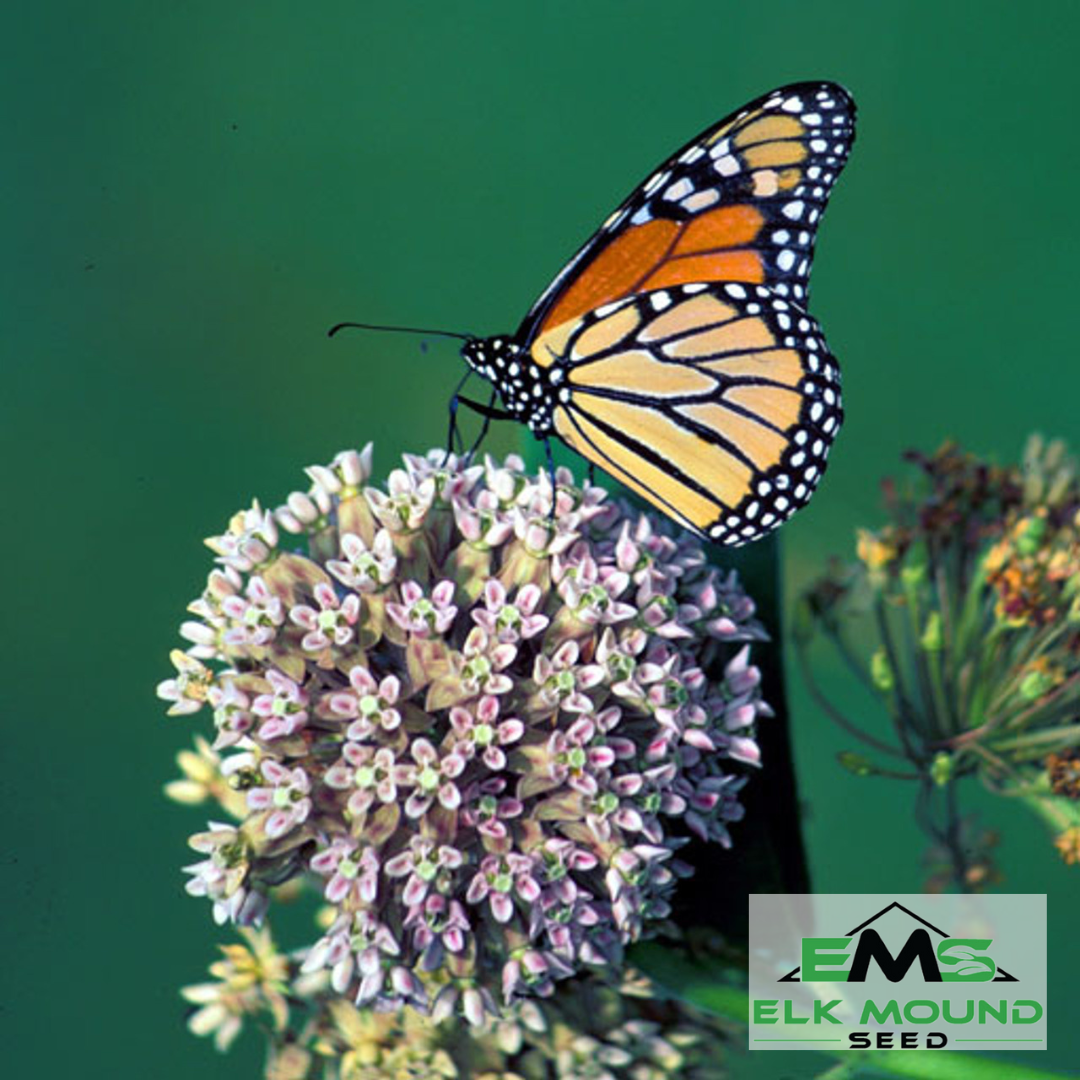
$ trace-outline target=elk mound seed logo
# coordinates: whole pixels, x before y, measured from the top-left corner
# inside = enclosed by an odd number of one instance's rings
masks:
[[[751,897],[751,1049],[799,1049],[826,1042],[834,1049],[1045,1049],[1045,896],[924,896],[897,898],[838,895]],[[843,926],[841,920],[854,909],[852,900],[865,916],[843,934],[804,933],[804,928]],[[782,962],[795,957],[800,961],[793,968]]]

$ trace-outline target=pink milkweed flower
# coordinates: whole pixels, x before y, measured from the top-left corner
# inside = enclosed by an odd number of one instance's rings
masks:
[[[513,533],[513,520],[500,503],[498,496],[493,491],[484,490],[477,495],[474,501],[458,499],[452,504],[455,522],[463,537],[470,545],[482,551],[500,547]]]
[[[218,734],[213,745],[218,750],[237,744],[251,729],[255,721],[251,709],[251,698],[237,686],[236,679],[223,676],[208,690],[208,701],[214,712],[214,721]]]
[[[328,466],[317,465],[308,467],[304,470],[316,488],[332,498],[347,493],[357,493],[372,474],[373,444],[369,442],[361,451],[349,450],[339,452]]]
[[[221,602],[221,610],[229,620],[228,628],[224,631],[223,640],[226,645],[248,645],[260,647],[270,644],[277,636],[278,628],[284,623],[285,615],[281,600],[270,591],[264,579],[258,576],[254,576],[249,579],[242,595],[235,595],[224,598]]]
[[[189,868],[189,891],[210,900],[215,919],[244,923],[262,917],[279,885],[317,874],[330,924],[302,959],[299,983],[376,1012],[429,1005],[438,1018],[457,1011],[472,1025],[498,1019],[500,997],[518,1011],[588,965],[618,965],[624,948],[668,912],[685,831],[726,846],[741,815],[740,788],[759,761],[756,725],[769,714],[753,658],[738,647],[764,636],[736,576],[708,567],[700,543],[559,470],[554,483],[513,456],[479,466],[443,452],[410,458],[383,484],[371,483],[370,448],[307,470],[311,484],[268,517],[256,503],[212,543],[218,558],[180,633],[192,646],[172,656],[177,672],[158,689],[173,713],[193,713],[209,702],[219,746],[233,753],[202,758],[197,792],[245,818],[191,839],[201,859]],[[277,528],[290,534],[287,551],[278,547]]]
[[[407,766],[406,783],[414,787],[405,804],[405,814],[411,818],[420,818],[435,801],[447,810],[454,810],[461,804],[461,794],[454,780],[461,775],[466,766],[466,759],[455,751],[441,755],[426,738],[418,738],[411,743],[410,752],[416,766]]]
[[[437,485],[434,477],[429,476],[417,482],[404,469],[395,469],[388,475],[386,493],[372,487],[364,489],[364,495],[373,513],[382,526],[394,534],[414,532],[422,528],[437,494]]]
[[[436,971],[443,965],[445,952],[460,954],[465,948],[471,927],[463,904],[438,893],[427,892],[422,903],[414,904],[404,921],[404,928],[413,930],[413,943],[421,953],[420,966],[425,971]]]
[[[258,501],[254,500],[250,509],[237,513],[230,522],[228,531],[223,535],[206,539],[205,544],[216,553],[219,563],[242,572],[248,572],[269,562],[276,553],[279,536],[277,525],[271,512],[263,510]]]
[[[515,686],[512,678],[502,672],[515,661],[518,650],[515,644],[495,642],[481,627],[475,626],[469,633],[462,647],[459,670],[463,689],[470,695],[481,694],[496,695],[508,693]]]
[[[504,795],[507,788],[506,780],[501,777],[489,777],[485,780],[467,786],[462,794],[461,822],[474,829],[480,836],[496,842],[505,841],[509,835],[507,823],[524,814],[525,804],[520,798]]]
[[[487,899],[492,914],[498,923],[508,923],[514,916],[513,895],[517,895],[526,905],[531,904],[539,898],[541,890],[533,874],[534,863],[531,857],[512,853],[503,856],[489,855],[483,858],[478,869],[472,878],[465,899],[468,904],[478,904]]]
[[[578,665],[580,646],[572,639],[565,642],[549,657],[541,653],[535,660],[533,678],[539,689],[539,695],[545,705],[571,712],[588,712],[593,710],[593,703],[585,692],[596,686],[603,680],[604,670],[598,665]]]
[[[302,824],[311,812],[312,805],[310,797],[311,785],[309,776],[302,767],[286,768],[273,759],[266,758],[260,763],[260,771],[267,784],[263,786],[250,789],[247,794],[247,802],[249,809],[257,811],[270,810],[264,828],[268,838],[275,839]]]
[[[380,869],[380,858],[375,849],[368,845],[363,845],[355,838],[338,836],[325,848],[312,857],[310,864],[312,870],[328,879],[323,893],[327,901],[336,905],[349,903],[357,907],[373,904],[377,898]]]
[[[394,751],[388,747],[375,747],[348,741],[342,746],[341,758],[327,770],[324,779],[326,784],[337,790],[351,791],[347,806],[351,815],[358,816],[366,812],[377,800],[382,803],[392,803],[397,799],[399,786],[408,786],[412,780],[412,770],[410,766],[399,763]]]
[[[587,796],[595,796],[599,788],[598,774],[608,770],[616,762],[616,752],[604,741],[596,740],[597,730],[595,722],[587,716],[581,716],[565,731],[556,731],[549,737],[547,750],[552,778],[559,783],[563,783]]]
[[[552,575],[560,595],[579,621],[589,626],[622,622],[632,618],[638,613],[635,605],[617,599],[627,590],[631,575],[613,566],[598,566],[587,543],[577,542],[565,556],[555,555],[552,561]]]
[[[208,699],[209,691],[213,681],[213,672],[202,662],[179,649],[173,649],[170,654],[170,659],[177,672],[176,676],[158,684],[156,692],[158,697],[171,703],[168,715],[184,715],[198,711]]]
[[[458,753],[467,758],[479,756],[490,771],[497,772],[506,767],[506,755],[503,748],[520,740],[526,728],[519,718],[498,719],[499,711],[499,699],[491,694],[481,697],[472,709],[459,706],[450,710],[449,720],[457,741],[455,747]]]
[[[208,858],[183,869],[193,877],[184,885],[188,895],[208,897],[213,901],[213,920],[219,925],[231,921],[241,925],[258,922],[265,909],[265,904],[255,897],[247,886],[247,878],[253,853],[250,843],[236,826],[211,821],[207,832],[193,835],[188,845]]]
[[[401,603],[388,603],[386,607],[387,613],[400,627],[420,637],[426,637],[432,634],[445,634],[454,622],[458,609],[452,602],[455,591],[454,582],[444,579],[433,587],[430,599],[425,596],[423,587],[414,581],[406,581],[400,586]]]
[[[345,734],[349,740],[360,741],[368,738],[378,731],[391,732],[397,729],[401,722],[401,714],[395,707],[401,692],[401,681],[397,676],[389,675],[377,682],[368,669],[360,665],[355,665],[348,671],[349,688],[327,694],[323,699],[326,706],[325,713],[330,717],[353,720]]]
[[[551,621],[547,616],[537,611],[543,597],[543,591],[534,583],[526,583],[517,590],[514,601],[510,602],[506,589],[497,579],[491,578],[485,583],[482,596],[484,608],[474,608],[470,614],[474,621],[487,632],[490,637],[501,643],[512,644],[533,638],[545,630]]]
[[[360,593],[375,593],[393,582],[398,560],[393,547],[391,535],[386,529],[379,529],[370,547],[358,536],[352,533],[345,533],[341,539],[341,550],[344,558],[328,560],[327,567],[330,573],[346,586]]]
[[[361,601],[357,594],[349,592],[343,600],[339,599],[333,587],[323,582],[315,585],[313,592],[315,601],[319,606],[318,611],[307,605],[297,605],[290,609],[289,618],[307,632],[302,639],[301,648],[308,652],[318,652],[333,645],[342,646],[351,641],[354,635],[354,627],[359,618]]]
[[[384,867],[387,877],[408,877],[402,896],[403,902],[411,908],[423,902],[428,893],[429,888],[436,884],[440,876],[446,876],[464,865],[465,859],[460,850],[448,845],[437,845],[433,840],[415,835],[410,840],[408,848],[389,859]],[[444,883],[442,891],[448,890]]]
[[[309,950],[301,965],[301,972],[307,974],[326,968],[331,969],[331,986],[338,994],[345,994],[357,976],[361,976],[360,994],[365,1002],[375,998],[382,986],[381,978],[376,980],[375,975],[402,955],[402,946],[391,929],[377,918],[368,907],[354,912],[344,912],[335,919],[324,936]]]
[[[725,667],[725,686],[729,694],[734,697],[742,695],[755,688],[760,684],[761,678],[760,671],[754,666],[749,664],[749,646],[744,646],[739,652]]]
[[[254,700],[252,707],[253,713],[265,719],[257,731],[259,739],[270,740],[293,735],[306,724],[308,717],[308,696],[305,690],[275,668],[269,668],[264,675],[273,692],[259,695]]]
[[[403,458],[408,475],[414,486],[418,487],[429,481],[434,481],[437,495],[445,504],[465,500],[484,473],[483,465],[469,465],[467,459],[438,450],[434,450],[425,455],[404,454]]]

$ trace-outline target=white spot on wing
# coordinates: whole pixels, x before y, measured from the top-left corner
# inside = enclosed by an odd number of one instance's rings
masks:
[[[692,182],[686,177],[684,177],[675,183],[669,186],[663,193],[663,199],[667,201],[677,201],[693,193],[694,189]]]
[[[670,175],[669,171],[665,170],[651,176],[644,188],[645,195],[651,195],[663,185],[668,180]]]
[[[615,312],[627,304],[631,302],[632,298],[623,298],[598,307],[595,311],[596,318],[603,318]]]
[[[699,212],[719,201],[720,197],[719,193],[716,189],[710,188],[702,191],[698,191],[684,199],[681,204],[684,209],[690,212]]]

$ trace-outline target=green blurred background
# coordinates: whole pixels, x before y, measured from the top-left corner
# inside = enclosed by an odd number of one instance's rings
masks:
[[[3,963],[0,967],[0,1040],[7,1076],[256,1077],[259,1044],[250,1036],[226,1059],[185,1032],[177,985],[199,980],[219,938],[205,904],[183,896],[179,868],[201,816],[162,799],[174,755],[206,722],[166,718],[153,697],[186,602],[200,590],[210,559],[200,542],[255,494],[271,505],[304,482],[300,466],[374,439],[381,470],[400,452],[439,444],[459,363],[450,344],[359,335],[327,341],[324,329],[342,318],[405,322],[490,333],[510,330],[561,263],[635,183],[672,149],[749,98],[792,79],[827,77],[846,83],[860,104],[859,141],[821,232],[812,304],[844,366],[848,421],[815,504],[782,532],[788,596],[876,517],[878,479],[908,446],[935,447],[946,435],[1007,460],[1032,428],[1075,437],[1080,386],[1074,328],[1080,150],[1074,127],[1080,4],[1061,2],[624,3],[127,3],[6,5],[3,26],[5,356],[0,411],[5,519]],[[853,892],[919,889],[922,840],[911,820],[909,789],[842,773],[833,757],[846,744],[792,678],[795,747],[815,889]],[[1080,1058],[1075,981],[1080,948],[1072,929],[1080,869],[1061,866],[1041,827],[1009,806],[975,798],[986,823],[1002,828],[1005,889],[1048,893],[1052,934],[1051,1049],[1031,1061],[1060,1068]],[[489,446],[506,451],[519,436],[500,430]],[[806,1075],[806,1059],[790,1054],[790,1075]]]

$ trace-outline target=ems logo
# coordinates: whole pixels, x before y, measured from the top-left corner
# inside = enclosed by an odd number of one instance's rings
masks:
[[[750,896],[750,1049],[794,1050],[827,1043],[829,1049],[1046,1049],[1045,955],[1046,949],[1045,895],[968,896],[819,894]]]

